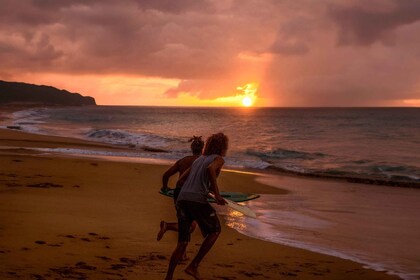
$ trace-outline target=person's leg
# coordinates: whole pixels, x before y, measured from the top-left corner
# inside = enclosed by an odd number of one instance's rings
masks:
[[[178,241],[177,246],[174,251],[171,257],[166,277],[165,279],[172,279],[175,269],[177,265],[181,260],[186,250],[186,248],[190,240],[190,230],[191,224],[193,220],[189,214],[188,203],[182,201],[177,204],[177,208],[178,228],[179,228],[178,235]]]
[[[190,228],[190,233],[194,232],[196,228],[197,224],[195,221],[193,221]]]
[[[209,251],[212,247],[218,238],[220,232],[214,232],[216,233],[212,233],[208,234],[201,246],[196,256],[193,260],[188,266],[185,270],[186,273],[192,276],[196,279],[201,279],[198,271],[198,267],[200,263],[204,257]]]
[[[201,279],[198,271],[198,267],[202,260],[212,247],[218,238],[221,231],[220,222],[218,218],[214,209],[208,204],[196,204],[196,208],[194,210],[194,218],[201,230],[203,235],[205,238],[196,256],[188,266],[185,271],[188,274],[192,276],[196,279]]]
[[[178,231],[179,229],[178,223],[168,223],[164,221],[161,221],[160,224],[160,230],[157,235],[157,241],[160,241],[163,237],[163,236],[168,230],[173,231]],[[174,189],[174,200],[175,206],[176,208],[176,203],[180,190],[178,187]],[[195,230],[196,226],[196,224],[194,221],[191,226],[190,233],[191,233]],[[185,260],[186,258],[186,254],[184,259]]]
[[[165,221],[161,221],[160,224],[160,231],[158,232],[157,239],[159,242],[163,237],[163,236],[168,230],[177,232],[179,230],[178,223],[166,223]],[[196,226],[196,221],[192,222],[190,229],[190,233],[191,233],[195,230]],[[184,253],[181,259],[181,261],[185,261],[189,259],[188,258],[185,250]]]
[[[190,227],[190,233],[194,232],[195,229],[197,224],[195,223],[197,222],[193,221]],[[181,261],[187,261],[189,258],[187,256],[186,250],[183,255]]]
[[[180,261],[185,251],[188,244],[188,242],[183,241],[179,241],[177,244],[177,246],[174,251],[171,257],[168,269],[167,274],[165,278],[167,280],[172,280],[175,269],[177,265]]]
[[[163,236],[168,230],[173,231],[178,231],[178,223],[168,223],[164,221],[161,221],[160,224],[160,230],[157,235],[157,241],[160,241],[163,237]]]

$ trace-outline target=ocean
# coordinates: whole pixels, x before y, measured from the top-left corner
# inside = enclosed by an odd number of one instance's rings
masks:
[[[48,108],[25,110],[12,115],[15,124],[30,132],[52,135],[68,136],[95,141],[133,147],[133,153],[113,153],[112,156],[120,156],[169,159],[173,160],[189,154],[188,139],[194,135],[205,138],[216,132],[223,132],[230,137],[230,148],[226,161],[228,167],[252,169],[272,169],[285,172],[322,177],[342,177],[355,180],[367,180],[372,182],[420,186],[420,108],[187,108],[99,106],[93,107]]]
[[[173,161],[190,153],[188,139],[194,135],[206,138],[215,132],[224,132],[230,137],[230,145],[226,161],[226,168],[264,173],[259,179],[263,182],[290,191],[285,195],[262,195],[259,199],[246,203],[258,214],[258,220],[228,213],[225,218],[227,225],[244,234],[261,239],[348,259],[364,264],[368,267],[398,275],[404,279],[420,279],[420,191],[420,108],[182,108],[98,106],[94,107],[52,108],[36,108],[13,113],[7,123],[19,126],[25,131],[42,134],[64,136],[124,146],[130,149],[108,152],[89,150],[61,149],[44,149],[45,152],[59,152],[95,156],[124,158],[128,160],[145,159]],[[304,176],[314,177],[338,178],[371,184],[344,184],[339,180],[310,180]],[[284,180],[265,170],[302,175]]]

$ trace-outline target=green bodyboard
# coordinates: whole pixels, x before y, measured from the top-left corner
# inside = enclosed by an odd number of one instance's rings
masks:
[[[256,194],[250,194],[238,192],[222,192],[220,193],[222,197],[230,200],[236,202],[242,202],[252,200],[260,197],[260,195]],[[168,189],[164,191],[161,190],[159,193],[166,196],[171,197],[173,197],[174,193],[174,189]],[[215,202],[215,200],[211,198],[207,198],[209,202]]]

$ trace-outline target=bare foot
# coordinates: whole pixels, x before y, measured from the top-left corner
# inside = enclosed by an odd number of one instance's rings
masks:
[[[185,252],[181,259],[181,262],[184,262],[189,260],[191,258],[187,257],[187,256],[186,252]]]
[[[165,221],[161,221],[160,224],[160,231],[158,233],[157,237],[157,241],[160,241],[165,233],[167,229],[167,223]]]
[[[203,278],[201,278],[197,268],[191,267],[193,266],[188,266],[185,270],[185,272],[193,277],[197,280],[201,280]]]

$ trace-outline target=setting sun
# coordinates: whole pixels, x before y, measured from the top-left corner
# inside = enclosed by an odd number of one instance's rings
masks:
[[[243,106],[248,107],[250,107],[252,104],[252,99],[248,96],[247,96],[243,98],[242,101]]]
[[[255,102],[257,98],[256,94],[258,89],[258,84],[256,83],[249,83],[242,86],[239,86],[236,88],[239,93],[237,96],[239,97],[243,107],[252,107]]]

